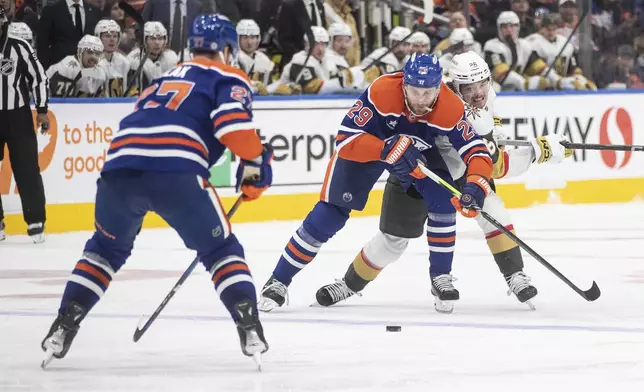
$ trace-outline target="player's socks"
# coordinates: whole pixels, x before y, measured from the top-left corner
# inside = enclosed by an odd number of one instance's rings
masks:
[[[286,246],[273,273],[274,277],[288,287],[294,276],[298,273],[311,262],[320,250],[323,243],[315,238],[301,226],[294,234],[289,241]]]
[[[215,289],[224,305],[225,305],[235,322],[239,322],[242,317],[238,310],[238,303],[245,301],[251,301],[253,314],[257,314],[256,302],[257,302],[255,286],[248,266],[242,257],[235,255],[230,255],[216,262],[210,270]]]
[[[447,274],[451,272],[456,236],[456,214],[445,214],[429,213],[427,224],[427,239],[429,248],[430,270],[430,276],[437,276]]]
[[[66,314],[66,309],[68,304],[73,302],[79,304],[88,312],[89,312],[105,293],[115,273],[112,267],[103,259],[94,255],[84,254],[84,257],[78,261],[66,285],[59,310],[59,314]]]

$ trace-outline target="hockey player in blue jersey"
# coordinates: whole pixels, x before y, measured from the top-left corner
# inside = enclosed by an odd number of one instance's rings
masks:
[[[427,206],[428,216],[427,224],[432,292],[440,301],[454,301],[460,294],[452,285],[451,268],[455,242],[456,210],[469,217],[474,217],[474,206],[482,207],[486,196],[491,191],[489,183],[493,166],[491,157],[485,144],[466,120],[464,104],[459,97],[441,82],[442,70],[435,55],[415,54],[407,62],[402,72],[382,76],[375,80],[348,112],[338,129],[336,148],[328,166],[319,201],[287,244],[272,275],[263,288],[259,306],[261,311],[270,311],[286,302],[287,288],[295,275],[311,262],[324,244],[343,227],[351,211],[363,209],[370,191],[385,169],[397,176],[406,189],[412,186],[421,194]],[[463,188],[462,197],[452,203],[452,195],[430,179],[424,176],[418,167],[418,160],[424,160],[427,167],[453,185],[453,180],[436,146],[438,138],[447,138],[456,150],[467,167],[467,181]],[[365,259],[363,274],[376,273],[377,266],[373,266]],[[388,252],[384,243],[382,252]]]
[[[227,147],[241,159],[237,174],[237,185],[246,200],[256,199],[272,182],[272,150],[269,145],[262,145],[252,122],[251,101],[251,82],[244,73],[228,64],[235,56],[238,46],[236,28],[227,18],[217,15],[201,15],[195,19],[189,34],[189,47],[194,58],[169,71],[144,90],[135,105],[134,112],[120,121],[120,128],[110,145],[105,165],[98,182],[95,210],[95,233],[88,242],[66,285],[57,317],[41,344],[46,354],[43,367],[53,358],[62,358],[66,355],[83,319],[104,294],[113,278],[130,256],[134,240],[147,212],[154,211],[176,230],[188,248],[196,251],[200,261],[210,274],[216,291],[236,324],[244,354],[250,356],[265,352],[268,348],[257,313],[255,287],[244,257],[244,249],[232,232],[224,210],[213,188],[208,185],[209,169],[221,156]]]

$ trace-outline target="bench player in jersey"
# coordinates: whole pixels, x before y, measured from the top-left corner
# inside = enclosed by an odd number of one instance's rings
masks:
[[[552,82],[557,89],[566,90],[597,90],[596,85],[585,77],[582,70],[578,65],[577,58],[573,45],[567,42],[567,39],[563,36],[556,33],[561,21],[560,15],[555,13],[550,13],[543,17],[539,31],[526,37],[526,39],[532,46],[535,51],[546,63],[550,64],[555,63],[551,72]]]
[[[390,176],[385,187],[380,222],[380,231],[361,250],[348,268],[343,279],[324,286],[318,290],[316,297],[319,304],[329,306],[362,291],[368,283],[374,280],[385,267],[401,257],[408,245],[409,239],[422,236],[427,215],[422,196],[412,190],[406,191],[395,177]],[[473,51],[453,56],[449,69],[450,86],[466,103],[467,119],[477,133],[485,140],[494,162],[493,180],[517,176],[526,172],[533,162],[558,163],[571,154],[559,143],[565,139],[555,134],[542,136],[532,141],[533,147],[515,149],[506,151],[497,145],[493,104],[495,95],[492,85],[490,70],[484,60]],[[512,293],[522,302],[527,302],[537,294],[536,288],[530,284],[530,279],[523,271],[524,265],[520,249],[515,243],[479,215],[476,220],[483,231],[489,248],[508,286],[508,296]],[[493,216],[509,230],[514,232],[514,228],[501,199],[495,192],[491,192],[486,198],[483,210]],[[455,148],[448,144],[439,143],[439,148],[453,178],[462,179],[465,169]],[[442,234],[432,226],[430,218],[426,233],[431,247]],[[436,301],[436,311],[448,313],[453,310],[453,302]],[[458,185],[463,180],[456,180]]]
[[[476,205],[482,206],[490,188],[488,181],[492,172],[492,159],[483,141],[471,128],[465,118],[463,101],[441,82],[442,70],[435,55],[414,54],[406,64],[404,71],[379,77],[361,96],[347,114],[339,128],[335,151],[329,163],[319,201],[287,244],[272,275],[263,289],[259,308],[265,312],[285,304],[288,286],[295,275],[311,262],[322,246],[343,227],[352,210],[363,210],[370,191],[385,169],[399,178],[405,188],[413,187],[425,200],[425,213],[430,215],[430,227],[438,233],[436,241],[431,243],[429,249],[432,262],[430,272],[432,291],[443,300],[448,300],[459,293],[452,289],[450,274],[454,248],[456,209],[471,208]],[[451,194],[421,173],[417,161],[424,158],[428,167],[447,181],[453,183],[447,167],[435,145],[436,139],[446,137],[459,152],[468,174],[461,201],[455,206],[450,202]]]
[[[237,183],[246,199],[256,199],[272,182],[271,160],[273,150],[267,145],[262,146],[252,123],[250,81],[243,72],[229,65],[238,48],[236,30],[229,20],[219,15],[201,15],[195,19],[188,38],[193,60],[173,69],[146,88],[135,105],[135,111],[120,122],[120,128],[110,145],[106,162],[97,185],[95,220],[96,232],[88,242],[66,285],[58,315],[42,343],[47,355],[44,365],[53,357],[62,358],[66,355],[83,319],[104,294],[113,278],[130,255],[135,237],[147,212],[154,211],[176,230],[188,248],[196,250],[200,261],[209,272],[215,289],[237,326],[243,354],[256,356],[268,349],[257,314],[255,286],[244,258],[244,249],[233,233],[222,206],[213,188],[208,185],[209,169],[228,148],[241,159],[237,174]]]
[[[121,39],[121,29],[116,21],[109,19],[103,19],[98,22],[95,28],[95,36],[101,40],[104,48],[103,56],[98,65],[106,72],[106,84],[104,90],[104,96],[109,97],[120,97],[124,96],[127,82],[127,77],[130,67],[130,61],[122,54],[118,50],[118,46]]]
[[[77,51],[76,55],[69,55],[59,62],[49,67],[46,72],[47,76],[50,81],[50,89],[52,97],[97,97],[102,95],[107,77],[104,70],[99,65],[104,49],[102,42],[99,38],[91,35],[86,35],[77,43]]]

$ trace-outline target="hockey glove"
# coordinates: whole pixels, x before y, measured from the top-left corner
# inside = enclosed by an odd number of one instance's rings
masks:
[[[241,159],[236,175],[236,192],[241,192],[243,195],[243,201],[249,201],[256,200],[272,183],[272,170],[271,163],[273,156],[273,149],[271,144],[263,144],[264,149],[261,155],[254,159],[250,160]]]
[[[565,148],[560,142],[567,142],[567,139],[557,134],[549,134],[544,136],[541,136],[531,141],[534,150],[535,162],[540,163],[545,163],[545,162],[557,164],[562,162],[567,157],[571,156],[573,152],[571,148]]]
[[[453,206],[464,216],[470,218],[475,217],[479,214],[477,210],[483,208],[484,202],[486,197],[492,190],[487,179],[478,175],[470,175],[468,177],[460,198],[454,197],[451,200]]]
[[[381,153],[381,160],[389,164],[388,170],[397,177],[402,183],[407,185],[411,182],[408,176],[418,179],[426,177],[422,172],[418,166],[418,159],[424,163],[427,162],[421,153],[414,145],[414,141],[409,137],[405,135],[395,135],[386,140]]]

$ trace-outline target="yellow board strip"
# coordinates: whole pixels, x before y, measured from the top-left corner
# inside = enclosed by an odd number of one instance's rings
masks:
[[[571,181],[562,189],[527,190],[523,184],[498,184],[498,192],[508,208],[523,208],[538,204],[555,203],[573,204],[588,203],[613,203],[628,202],[639,199],[644,199],[644,178],[630,178],[628,179],[618,179]],[[262,196],[259,200],[243,204],[234,216],[233,223],[268,221],[275,220],[299,220],[305,217],[319,199],[319,193],[271,195]],[[54,233],[87,230],[94,230],[93,221],[94,203],[84,203],[82,204],[53,204],[47,206],[47,214],[46,233]],[[375,190],[371,194],[367,205],[363,211],[354,211],[352,216],[379,216],[383,191]],[[7,234],[26,234],[26,226],[20,214],[10,214],[5,217]],[[160,217],[152,213],[147,216],[144,222],[144,228],[168,227]],[[230,208],[236,200],[236,196],[222,197],[222,201],[226,209]]]

